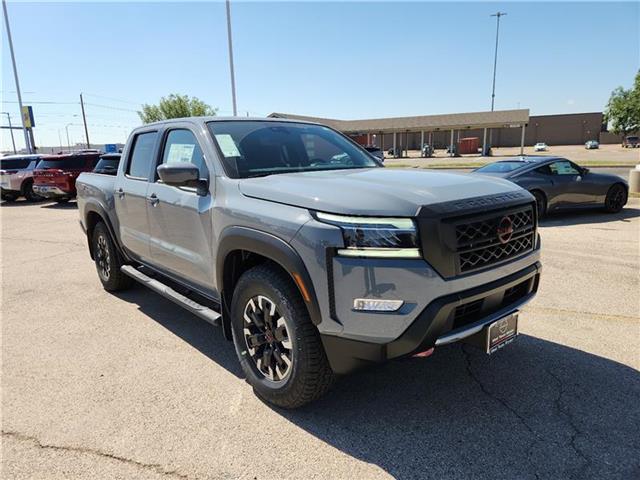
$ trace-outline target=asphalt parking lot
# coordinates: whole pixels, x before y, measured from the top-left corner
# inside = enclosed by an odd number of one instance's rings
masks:
[[[455,345],[438,349],[432,357],[401,360],[341,380],[327,397],[299,411],[274,410],[257,399],[244,381],[231,344],[223,340],[222,332],[140,286],[116,296],[103,291],[88,253],[73,201],[70,205],[16,203],[2,206],[2,477],[16,479],[106,478],[244,479],[433,478],[541,479],[550,478],[638,478],[640,474],[640,303],[640,202],[635,199],[617,216],[596,212],[552,216],[541,225],[544,270],[539,295],[522,313],[520,339],[490,358],[470,347]]]

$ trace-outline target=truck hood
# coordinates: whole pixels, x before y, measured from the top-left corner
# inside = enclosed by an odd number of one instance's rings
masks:
[[[472,175],[410,169],[369,168],[371,169],[341,170],[280,174],[256,178],[244,179],[239,182],[239,189],[246,196],[331,213],[359,215],[397,216],[415,216],[420,207],[456,200],[455,201],[523,190],[518,186],[506,180]]]

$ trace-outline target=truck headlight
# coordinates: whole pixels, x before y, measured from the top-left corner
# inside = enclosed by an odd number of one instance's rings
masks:
[[[416,226],[413,220],[408,218],[362,217],[338,215],[316,212],[315,216],[319,221],[337,226],[341,228],[346,248],[337,250],[338,255],[353,257],[401,258],[421,258]]]

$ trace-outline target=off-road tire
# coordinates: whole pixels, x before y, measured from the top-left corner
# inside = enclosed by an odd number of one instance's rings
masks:
[[[545,217],[547,213],[547,200],[545,194],[538,190],[534,190],[530,193],[535,197],[536,201],[538,219],[541,219]]]
[[[116,291],[128,289],[133,285],[134,280],[122,272],[120,268],[123,264],[121,256],[115,247],[114,243],[106,226],[103,222],[99,222],[94,228],[92,238],[92,250],[98,276],[105,290],[110,291]]]
[[[248,382],[260,398],[276,406],[290,409],[299,407],[317,399],[329,390],[335,377],[330,367],[317,329],[311,322],[308,311],[297,288],[288,275],[272,264],[263,264],[246,271],[237,282],[233,295],[230,312],[234,343],[239,360]],[[260,372],[255,360],[250,353],[244,331],[246,325],[244,317],[245,311],[249,306],[251,300],[261,297],[265,298],[273,302],[277,309],[277,316],[286,319],[287,337],[291,345],[292,362],[287,377],[278,381],[272,381]]]
[[[617,213],[621,211],[627,202],[628,196],[627,190],[623,185],[618,183],[611,186],[608,191],[605,200],[605,211],[609,213]]]

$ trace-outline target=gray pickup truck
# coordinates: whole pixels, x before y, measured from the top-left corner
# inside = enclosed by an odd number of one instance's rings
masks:
[[[458,174],[383,168],[379,161],[347,137],[323,125],[298,121],[204,117],[176,119],[135,128],[126,144],[116,176],[84,172],[77,180],[79,215],[100,280],[108,292],[128,288],[136,280],[211,323],[221,326],[227,339],[232,340],[247,380],[259,396],[275,405],[294,409],[326,393],[336,376],[391,359],[429,353],[433,347],[460,341],[471,342],[492,353],[511,342],[517,334],[518,309],[536,294],[541,269],[535,200],[528,192],[506,180]]]

